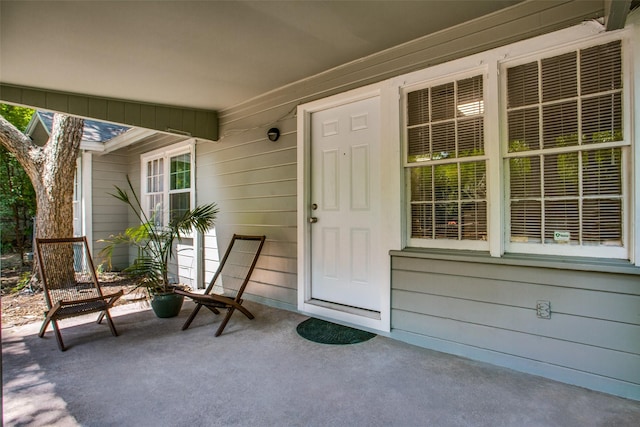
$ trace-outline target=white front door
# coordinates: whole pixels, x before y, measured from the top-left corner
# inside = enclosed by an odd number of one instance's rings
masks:
[[[380,174],[377,168],[380,163],[380,97],[373,97],[311,113],[311,155],[311,206],[309,219],[311,231],[311,299],[377,312],[381,311],[381,287],[385,282],[380,276],[378,257],[380,245]]]

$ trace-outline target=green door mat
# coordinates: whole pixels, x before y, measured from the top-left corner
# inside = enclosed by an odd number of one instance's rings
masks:
[[[317,343],[339,345],[353,344],[366,341],[376,336],[375,334],[344,326],[318,319],[310,318],[300,323],[297,327],[297,331],[300,336],[304,338]]]

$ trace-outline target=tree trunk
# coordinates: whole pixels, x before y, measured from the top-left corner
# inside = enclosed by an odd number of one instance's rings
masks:
[[[7,121],[0,116],[0,142],[17,158],[32,182],[36,195],[37,207],[35,236],[40,238],[73,237],[73,188],[76,163],[83,132],[84,119],[58,114],[54,114],[52,131],[48,141],[43,147],[39,147]],[[37,271],[37,262],[34,262],[34,271]]]
[[[36,193],[37,204],[36,227],[36,237],[71,237],[73,233],[73,216],[72,212],[74,176],[84,124],[83,119],[56,114],[53,121],[53,126],[49,141],[42,147],[37,146],[5,120],[0,118],[0,141],[8,150],[14,154],[30,178]]]
[[[36,227],[36,237],[44,238],[57,237],[73,237],[73,188],[76,163],[83,131],[84,120],[57,114],[54,117],[52,133],[49,140],[43,148],[44,160],[38,176],[40,180],[39,186],[34,183],[37,204]]]

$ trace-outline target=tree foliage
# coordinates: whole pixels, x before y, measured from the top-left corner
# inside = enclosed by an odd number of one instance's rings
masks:
[[[36,214],[36,197],[34,189],[28,176],[14,155],[7,150],[4,146],[0,144],[0,222],[2,241],[2,251],[15,250],[23,255],[29,245],[29,237],[32,231],[32,219]],[[34,110],[22,107],[0,104],[0,114],[20,131],[25,131],[34,113]]]

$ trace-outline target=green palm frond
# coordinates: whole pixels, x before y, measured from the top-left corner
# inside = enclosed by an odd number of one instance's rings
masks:
[[[140,286],[145,286],[152,294],[167,291],[170,286],[169,281],[169,263],[174,256],[174,243],[193,232],[204,233],[213,226],[219,211],[215,203],[198,206],[172,218],[166,226],[157,225],[154,217],[149,218],[145,213],[128,176],[127,181],[130,192],[115,185],[115,192],[111,195],[129,206],[136,214],[140,221],[140,225],[127,228],[124,232],[101,241],[108,244],[99,254],[105,256],[110,260],[116,246],[124,244],[138,248],[138,255],[133,264],[124,270],[135,277],[140,279]]]

